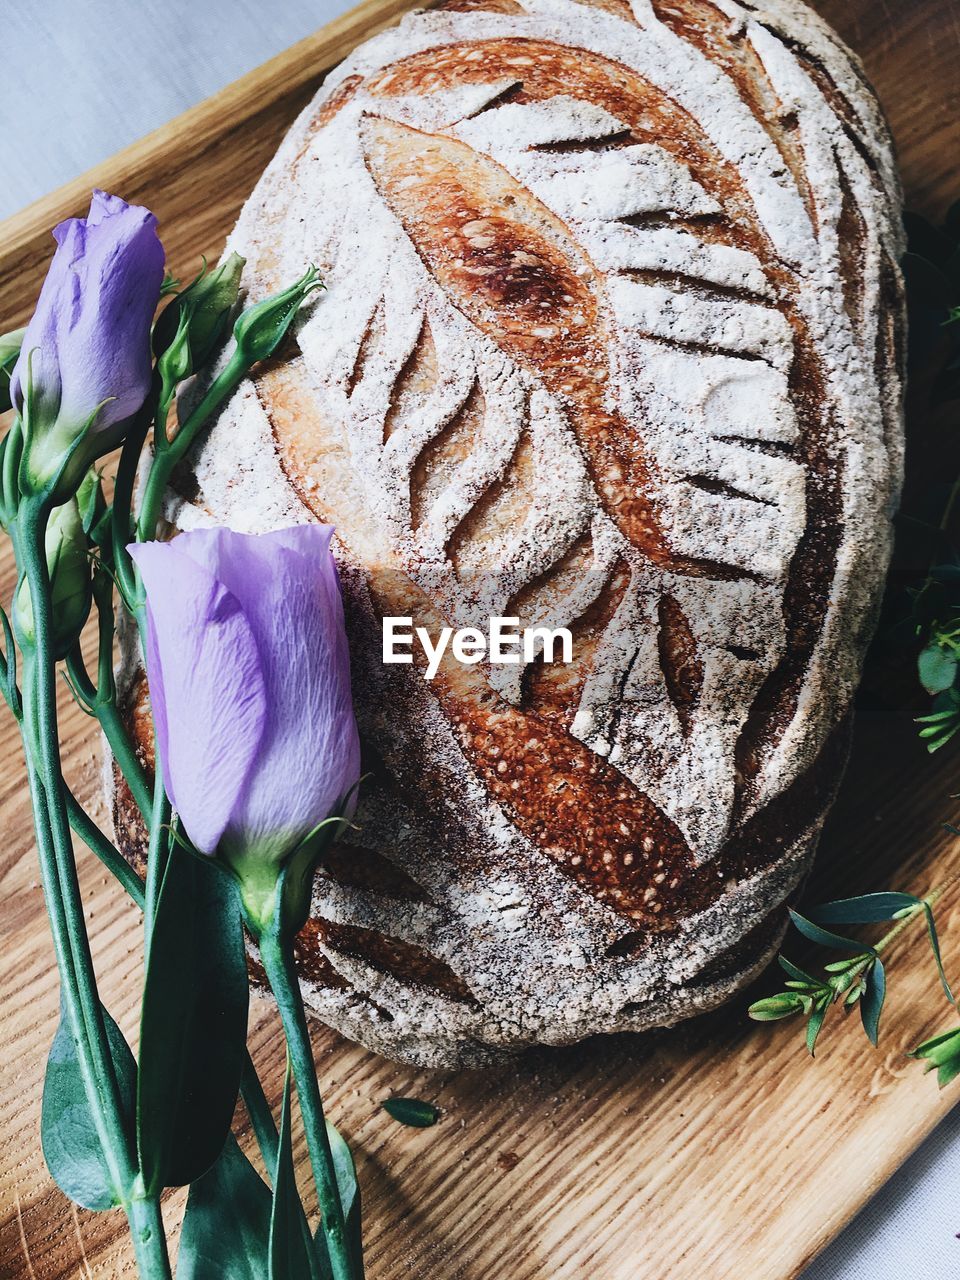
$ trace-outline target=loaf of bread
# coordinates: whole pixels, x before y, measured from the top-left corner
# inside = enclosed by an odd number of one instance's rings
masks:
[[[278,290],[315,262],[327,282],[281,356],[238,389],[170,494],[169,519],[179,529],[220,522],[248,532],[316,519],[336,525],[368,781],[354,832],[324,862],[297,954],[308,1003],[320,1018],[373,1049],[417,1063],[474,1065],[527,1045],[670,1024],[729,998],[772,956],[844,765],[853,693],[881,591],[901,470],[902,325],[900,196],[888,132],[858,62],[798,0],[453,0],[369,41],[337,70],[293,128],[245,208],[229,245],[246,256],[250,299]],[[412,666],[382,663],[382,617],[412,617],[414,625],[486,628],[491,615],[571,629],[573,661],[470,666],[447,655],[429,682],[418,647]],[[134,841],[128,798],[116,800],[120,834]],[[143,694],[130,670],[129,701]]]

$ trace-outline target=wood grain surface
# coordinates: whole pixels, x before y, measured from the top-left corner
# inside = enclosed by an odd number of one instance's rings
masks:
[[[931,1129],[958,1095],[937,1088],[902,1051],[950,1021],[921,934],[906,935],[891,964],[891,993],[879,1051],[870,1051],[854,1023],[828,1025],[815,1063],[805,1057],[797,1025],[755,1026],[744,1016],[749,997],[667,1033],[597,1039],[569,1049],[537,1052],[494,1072],[421,1073],[378,1059],[317,1025],[313,1041],[329,1112],[355,1147],[362,1188],[370,1279],[507,1280],[784,1280],[797,1274]],[[187,276],[202,252],[215,258],[240,205],[294,115],[333,64],[358,41],[409,7],[403,0],[372,0],[98,169],[0,226],[0,329],[25,318],[50,255],[49,228],[63,216],[82,212],[96,184],[157,210],[172,269]],[[35,864],[29,811],[15,729],[5,711],[0,716],[0,1012],[4,1034],[0,1083],[0,1276],[5,1280],[56,1280],[133,1274],[122,1215],[76,1211],[53,1186],[39,1153],[39,1103],[45,1055],[56,1024],[57,985]],[[886,887],[922,891],[960,872],[960,844],[940,826],[954,811],[958,754],[949,750],[930,761],[916,740],[911,707],[876,676],[861,703],[853,760],[822,845],[811,894],[815,898]],[[937,215],[960,190],[960,89],[954,70],[960,46],[960,0],[822,0],[817,6],[863,58],[892,122],[910,206]],[[135,1044],[141,939],[139,915],[83,849],[78,855],[104,1000]],[[65,701],[63,719],[68,774],[84,797],[97,806],[100,749],[89,721]],[[268,1001],[254,999],[250,1042],[272,1101],[279,1099],[282,1062],[277,1020]],[[434,1100],[444,1115],[431,1131],[406,1130],[379,1110],[381,1100],[397,1092]],[[951,889],[938,908],[948,966],[960,979],[960,890]],[[2,598],[9,597],[13,573],[6,553],[0,559]],[[166,1201],[167,1223],[177,1223],[184,1195]]]

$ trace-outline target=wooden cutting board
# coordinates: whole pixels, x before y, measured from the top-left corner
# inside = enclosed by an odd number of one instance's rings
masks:
[[[568,1049],[538,1052],[499,1070],[456,1074],[419,1072],[378,1059],[317,1024],[313,1041],[329,1111],[355,1148],[364,1198],[370,1280],[583,1280],[782,1280],[795,1276],[908,1155],[960,1095],[960,1084],[943,1094],[902,1051],[950,1021],[919,929],[891,957],[891,993],[879,1052],[870,1050],[854,1022],[827,1026],[816,1062],[806,1058],[797,1025],[755,1026],[744,1016],[749,997],[668,1033],[598,1039]],[[92,186],[102,186],[157,210],[172,269],[189,277],[202,252],[215,259],[238,209],[289,123],[329,69],[358,42],[411,7],[402,0],[371,0],[99,168],[0,226],[0,328],[25,319],[52,250],[48,231],[59,218],[84,211]],[[40,1156],[38,1125],[43,1064],[57,1016],[57,984],[34,860],[29,812],[15,730],[4,709],[0,713],[0,1011],[3,1050],[0,1083],[0,1275],[5,1280],[110,1277],[133,1273],[121,1215],[78,1212],[52,1184]],[[956,814],[957,750],[929,759],[918,744],[907,706],[879,707],[874,697],[860,711],[853,761],[823,842],[811,895],[817,899],[885,887],[922,891],[960,871],[960,842],[944,834],[941,821]],[[887,109],[899,145],[909,205],[935,215],[960,192],[960,92],[955,72],[960,43],[960,0],[912,0],[909,5],[876,5],[870,0],[821,0],[817,6],[861,55]],[[141,942],[139,916],[85,851],[79,856],[103,998],[133,1040]],[[65,701],[63,718],[68,774],[93,804],[98,791],[99,748],[89,721]],[[273,1102],[280,1090],[281,1042],[271,1005],[257,998],[251,1013],[251,1044]],[[389,1120],[378,1104],[395,1093],[436,1101],[444,1115],[435,1129],[414,1132]],[[948,968],[960,980],[960,891],[953,889],[938,909]],[[7,554],[0,559],[1,598],[8,599],[13,574]],[[183,1193],[166,1202],[167,1222],[178,1221]]]

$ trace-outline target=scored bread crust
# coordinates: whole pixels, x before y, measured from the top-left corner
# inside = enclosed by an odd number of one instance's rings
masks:
[[[175,482],[167,514],[176,529],[222,523],[250,532],[318,518],[336,525],[361,733],[369,772],[354,831],[323,864],[297,954],[308,1005],[320,1018],[374,1049],[418,1063],[475,1065],[522,1046],[673,1023],[728,998],[767,961],[782,935],[783,905],[804,874],[846,758],[850,706],[882,587],[901,472],[902,317],[900,195],[887,128],[857,61],[813,13],[792,0],[755,5],[724,0],[463,0],[407,19],[356,50],[299,118],[245,207],[228,246],[246,256],[249,301],[278,290],[316,262],[326,282],[283,354],[240,386]],[[418,626],[485,627],[492,614],[573,630],[574,662],[490,666],[444,660],[436,677],[381,661],[381,617],[410,616]],[[128,659],[125,689],[145,746],[142,679]],[[123,843],[137,844],[130,799],[120,789],[115,807]]]

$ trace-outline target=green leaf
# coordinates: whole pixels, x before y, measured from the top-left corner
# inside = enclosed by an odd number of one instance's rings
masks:
[[[806,1032],[806,1046],[811,1057],[815,1057],[815,1047],[827,1012],[828,1002],[825,1001],[814,1010],[809,1019]]]
[[[939,941],[932,909],[929,903],[923,902],[926,919],[929,939],[937,967],[942,987],[947,998],[952,1004],[957,1003],[946,977],[943,965]]]
[[[939,1088],[944,1086],[960,1075],[960,1029],[954,1029],[941,1034],[923,1043],[907,1056],[928,1060],[927,1071],[937,1068]]]
[[[928,751],[937,751],[951,739],[960,728],[960,696],[955,689],[948,689],[942,694],[938,694],[933,700],[933,709],[929,716],[917,716],[915,724],[925,724],[918,734],[924,741]]]
[[[232,879],[222,870],[172,843],[159,896],[150,943],[141,1019],[141,1065],[138,1096],[138,1140],[143,1177],[148,1191],[194,1182],[214,1164],[225,1144],[235,1108],[244,1058],[249,993],[238,896]]]
[[[115,1207],[120,1201],[117,1188],[113,1188],[86,1094],[69,1019],[63,1010],[48,1059],[43,1090],[41,1121],[41,1141],[47,1167],[60,1189],[73,1201],[86,1209],[100,1211]],[[136,1096],[136,1062],[120,1030],[104,1008],[102,1014],[119,1090],[124,1119],[132,1139]]]
[[[268,1280],[311,1280],[311,1267],[308,1255],[309,1236],[305,1239],[301,1227],[300,1203],[293,1164],[291,1130],[291,1072],[288,1058],[283,1098],[269,1235],[269,1261]]]
[[[946,1060],[954,1054],[960,1055],[960,1029],[951,1029],[927,1040],[910,1052],[907,1056],[929,1059],[935,1066]]]
[[[866,988],[866,984],[862,977],[856,983],[847,993],[843,1001],[844,1008],[848,1010],[861,999],[865,992]]]
[[[918,673],[921,685],[929,694],[936,694],[945,691],[953,686],[957,670],[957,659],[935,643],[922,650],[918,657]]]
[[[821,981],[798,967],[781,954],[777,958],[779,966],[792,978],[799,983],[803,983],[805,987],[810,987],[817,989],[824,985]]]
[[[922,905],[922,900],[912,895],[895,892],[877,892],[826,903],[808,910],[808,918],[818,924],[852,924],[869,923],[892,920],[901,912]]]
[[[807,939],[827,948],[860,952],[868,952],[873,955],[873,948],[861,943],[823,929],[812,921],[802,916],[793,909],[789,909],[790,918],[797,930]]]
[[[879,1022],[884,1002],[886,990],[885,970],[878,956],[864,976],[864,988],[860,1003],[860,1009],[862,1024],[869,1040],[876,1048],[879,1034]]]
[[[338,1190],[345,1220],[348,1241],[358,1277],[363,1277],[361,1214],[361,1201],[354,1160],[348,1144],[333,1124],[326,1121],[327,1133],[330,1144]],[[315,1248],[318,1256],[329,1270],[326,1242],[321,1222],[315,1237]]]
[[[937,1077],[938,1087],[942,1089],[960,1075],[960,1054],[958,1056],[943,1064],[937,1070]]]
[[[272,1197],[270,1191],[231,1135],[213,1167],[191,1186],[184,1217],[177,1264],[176,1280],[248,1280],[261,1280],[267,1270]]]
[[[394,1119],[403,1124],[411,1127],[424,1128],[434,1125],[440,1117],[440,1110],[431,1103],[413,1098],[398,1097],[386,1100],[381,1104],[384,1110]]]
[[[767,998],[762,999],[752,1004],[748,1009],[748,1016],[755,1021],[774,1021],[789,1017],[804,1011],[804,997],[794,992],[783,992]]]

